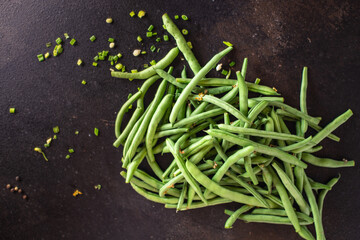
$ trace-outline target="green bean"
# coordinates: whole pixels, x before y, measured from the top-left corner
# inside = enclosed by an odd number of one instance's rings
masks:
[[[203,79],[199,81],[197,85],[202,86],[213,86],[211,87],[218,86],[233,86],[237,85],[237,80],[233,79],[213,78],[203,78]],[[261,85],[256,84],[248,82],[245,82],[247,86],[249,91],[262,94],[265,95],[281,95],[274,90],[274,89],[267,86]],[[180,83],[188,83],[192,80],[188,78],[176,78],[176,81]]]
[[[229,171],[227,171],[226,174],[228,176],[253,195],[257,200],[263,204],[268,208],[270,208],[270,206],[266,200],[249,184],[244,181],[240,178],[235,175]]]
[[[311,188],[311,186],[305,173],[304,175],[304,190],[308,199],[311,209],[312,214],[313,216],[317,240],[325,240],[325,236],[323,227],[322,222],[321,216],[319,210],[314,194]]]
[[[191,82],[187,84],[186,88],[182,91],[173,108],[169,118],[169,122],[173,124],[174,124],[175,121],[179,110],[182,105],[186,100],[188,96],[193,89],[200,80],[211,70],[213,66],[217,64],[220,59],[233,49],[231,48],[233,47],[229,47],[217,54],[200,70],[197,72]]]
[[[222,86],[218,87],[206,88],[207,89],[203,90],[205,92],[207,92],[207,94],[214,95],[218,95],[229,92],[229,91],[233,89],[233,86]],[[198,93],[202,92],[203,91],[199,91],[200,92],[196,92]],[[198,89],[200,90],[202,88]]]
[[[317,202],[319,209],[320,217],[322,218],[323,207],[324,201],[326,195],[329,191],[328,189],[324,189],[319,193]],[[330,189],[331,190],[334,185],[338,182],[341,176],[339,173],[339,176],[332,179],[327,183],[327,185]]]
[[[318,118],[312,117],[294,108],[289,106],[289,105],[279,102],[269,102],[269,105],[277,107],[289,112],[307,121],[308,123],[319,124],[320,120]]]
[[[146,144],[147,153],[149,157],[150,161],[155,161],[155,158],[152,149],[152,143],[155,135],[156,129],[159,123],[164,115],[166,111],[171,105],[172,95],[168,94],[161,101],[156,109],[154,114],[151,119],[147,129],[145,144]]]
[[[305,151],[318,144],[325,138],[333,131],[348,120],[353,114],[351,110],[350,109],[336,118],[324,128],[314,136],[310,144],[300,149],[303,151]]]
[[[295,183],[296,187],[299,191],[301,193],[303,192],[304,176],[304,169],[298,166],[295,166],[294,169],[295,181],[296,179]]]
[[[251,136],[255,136],[268,138],[284,140],[299,141],[305,140],[303,139],[305,138],[299,136],[282,133],[265,131],[266,130],[260,130],[249,128],[239,127],[235,127],[223,124],[217,124],[220,129],[228,131],[232,133],[238,133]]]
[[[245,80],[247,69],[248,62],[248,58],[244,58],[242,67],[241,72],[241,74],[244,80]]]
[[[132,179],[131,177],[130,183],[132,183],[139,187],[140,187],[153,192],[157,192],[158,191],[157,188],[153,187],[142,181],[138,179],[133,177]],[[121,171],[120,174],[124,179],[126,179],[127,173],[125,171]]]
[[[139,187],[132,183],[130,183],[133,188],[136,192],[144,197],[149,200],[155,202],[165,204],[175,204],[178,202],[178,198],[170,197],[160,197],[154,193],[148,192],[142,188]]]
[[[131,179],[134,174],[135,171],[145,157],[146,155],[146,148],[143,148],[134,158],[132,162],[128,165],[127,170],[128,170],[126,180],[126,181],[124,182],[129,183]]]
[[[184,78],[188,77],[187,76],[186,70],[186,66],[185,64],[181,73],[181,77]]]
[[[173,36],[175,40],[177,45],[187,61],[192,71],[196,74],[201,70],[201,67],[190,48],[187,43],[183,35],[168,15],[166,12],[164,15],[163,13],[162,19],[167,31]]]
[[[355,161],[350,161],[346,160],[340,161],[328,158],[319,158],[309,153],[303,153],[302,155],[302,159],[308,163],[309,163],[315,166],[322,167],[332,168],[347,167],[351,167],[355,166]]]
[[[216,173],[211,180],[217,183],[221,181],[222,178],[226,173],[230,167],[231,166],[237,162],[239,158],[242,158],[249,155],[250,154],[254,151],[254,147],[250,146],[244,148],[239,150],[228,158]],[[205,198],[210,192],[208,189],[206,189],[204,194]],[[267,205],[265,204],[264,204],[265,206]]]
[[[214,117],[222,114],[226,111],[218,107],[218,109],[215,109],[200,113],[196,115],[191,115],[190,117],[186,118],[183,119],[177,122],[173,125],[173,128],[176,128],[184,126],[188,124],[198,123],[198,122],[202,120],[206,120],[208,118]]]
[[[245,157],[244,158],[244,165],[246,172],[253,183],[254,185],[258,185],[258,183],[259,183],[254,171],[251,165],[251,157],[247,156]]]
[[[300,231],[300,226],[298,218],[292,206],[292,204],[290,200],[289,201],[289,197],[285,188],[276,174],[272,168],[269,168],[270,173],[271,172],[274,184],[278,192],[282,202],[287,215],[291,223],[294,227],[297,233],[298,232]]]
[[[185,133],[189,132],[189,129],[187,128],[177,128],[179,129],[175,129],[160,131],[155,133],[154,138],[155,139],[173,135]]]
[[[316,190],[320,190],[324,189],[327,190],[331,190],[331,189],[328,185],[317,182],[308,177],[308,179],[312,189]]]
[[[242,121],[250,124],[250,122],[248,118],[242,113],[230,104],[220,99],[213,96],[207,95],[206,95],[201,98],[201,100],[202,100],[217,106],[225,110],[229,113],[231,114]]]
[[[179,51],[178,47],[175,47],[168,52],[167,55],[153,66],[145,69],[139,72],[135,73],[124,72],[118,71],[112,71],[111,74],[112,77],[128,79],[146,79],[156,74],[155,68],[156,69],[164,69],[172,63],[173,61],[177,56],[179,52]]]
[[[184,153],[181,153],[186,157],[187,157],[193,154],[198,151],[205,146],[206,146],[213,143],[212,142],[213,140],[211,136],[205,136],[200,139],[202,140],[200,140],[183,150]]]
[[[185,166],[185,164],[182,158],[179,154],[175,147],[174,143],[169,139],[166,139],[167,146],[168,146],[171,152],[174,157],[177,164],[177,165],[181,171],[183,173],[184,177],[191,187],[193,187],[195,191],[199,196],[204,203],[208,202],[207,201],[204,197],[201,190],[199,186],[192,176],[189,174],[188,170]]]
[[[285,162],[288,162],[295,165],[299,165],[301,167],[306,168],[307,166],[306,164],[298,160],[297,158],[278,149],[269,147],[265,145],[259,144],[250,140],[240,137],[230,133],[228,133],[222,130],[212,129],[205,132],[215,137],[224,139],[228,141],[244,147],[245,146],[250,146],[250,145],[255,147],[255,151],[261,153],[276,157]]]
[[[126,159],[130,159],[133,157],[137,147],[138,147],[141,142],[142,139],[145,134],[149,124],[153,116],[153,115],[157,108],[165,92],[167,83],[166,80],[163,80],[160,85],[156,93],[152,104],[149,108],[149,113],[148,111],[144,118],[132,142],[126,155],[125,156],[125,161]]]
[[[310,214],[310,209],[308,205],[302,195],[285,172],[274,162],[272,165],[275,169],[282,182],[285,187],[294,198],[299,207],[302,212],[308,215]]]
[[[247,116],[248,112],[248,89],[245,82],[245,79],[246,69],[244,74],[243,69],[242,72],[237,71],[236,74],[238,80],[239,98],[240,112],[245,116]],[[245,58],[244,60],[244,64],[248,65],[247,64],[247,58]],[[243,64],[243,68],[247,69],[245,68]],[[246,59],[246,62],[245,60]]]
[[[182,189],[181,194],[178,201],[176,211],[177,212],[179,211],[181,207],[184,202],[185,197],[188,187],[188,186],[187,182],[185,182]]]
[[[141,97],[142,93],[143,92],[139,91],[133,95],[125,102],[119,111],[116,118],[115,125],[115,136],[118,138],[120,135],[121,123],[124,115],[127,110],[128,110],[129,106],[139,98]]]
[[[265,209],[257,208],[252,211],[251,214],[269,215],[280,216],[287,216],[286,211],[282,209]],[[299,220],[301,219],[312,223],[313,221],[313,219],[307,215],[301,212],[296,212],[297,217],[298,215]]]
[[[262,101],[271,101],[284,102],[284,98],[282,97],[256,97],[254,98],[248,98],[248,107],[252,108],[253,107],[257,104]]]
[[[227,220],[225,224],[225,228],[228,229],[232,228],[232,226],[236,220],[237,220],[240,215],[252,209],[253,207],[254,206],[244,205],[242,207],[238,209],[230,215],[230,216]]]
[[[303,69],[301,86],[300,97],[300,109],[303,113],[308,114],[306,100],[306,96],[308,81],[308,71],[307,67],[304,67]],[[303,118],[301,121],[301,132],[303,137],[306,132],[308,127],[307,123]]]
[[[186,118],[191,116],[192,110],[191,105],[189,102],[187,105],[186,114],[185,118],[186,116]]]
[[[222,204],[230,203],[231,201],[231,200],[219,197],[214,199],[208,200],[208,203],[206,204],[200,201],[194,202],[193,202],[189,208],[188,208],[186,204],[183,204],[179,210],[181,211],[193,209],[202,208],[204,207],[217,205]],[[167,204],[166,203],[165,208],[175,208],[178,206],[174,204]]]
[[[283,202],[279,198],[274,196],[275,195],[265,194],[263,195],[274,203],[281,207],[282,208],[284,208]]]
[[[310,149],[305,150],[306,153],[314,153],[319,151],[322,150],[323,147],[321,146],[318,146],[314,147]],[[302,149],[301,148],[299,149],[293,150],[293,153],[302,153]]]
[[[237,202],[254,206],[265,207],[264,205],[255,198],[236,192],[234,192],[222,187],[217,183],[211,180],[198,169],[195,164],[194,164],[187,160],[186,165],[186,166],[191,175],[202,185],[211,191],[224,198],[226,198],[235,202]],[[274,206],[271,202],[267,202],[270,204],[270,207],[274,207]]]
[[[249,214],[244,214],[246,215],[241,215],[237,218],[246,222],[250,222],[265,223],[275,224],[292,225],[291,219],[287,217],[275,216],[271,215]],[[299,222],[299,232],[300,230],[300,224],[303,225],[309,225],[313,223],[303,220]],[[225,214],[230,215],[234,212],[227,210],[226,211],[225,209]]]
[[[163,180],[162,176],[163,174],[163,172],[159,165],[158,165],[156,161],[151,161],[149,157],[148,158],[148,154],[146,157],[148,165],[149,165],[152,170],[159,179]]]
[[[306,146],[312,139],[312,136],[309,136],[309,137],[303,140],[287,146],[281,147],[279,148],[283,151],[291,151],[304,147],[302,146]]]
[[[176,77],[174,77],[170,74],[169,74],[163,70],[161,69],[155,69],[156,73],[162,78],[166,80],[170,83],[174,85],[179,88],[183,88],[182,89],[186,87],[186,85],[184,84],[178,83],[175,78]]]

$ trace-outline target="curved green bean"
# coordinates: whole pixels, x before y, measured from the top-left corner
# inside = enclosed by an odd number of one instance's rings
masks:
[[[165,204],[175,204],[178,202],[178,198],[170,197],[160,197],[154,193],[148,192],[142,188],[139,187],[132,183],[130,183],[133,189],[139,194],[149,200],[155,202]]]
[[[351,167],[355,166],[355,161],[350,161],[346,160],[340,161],[328,158],[319,158],[309,153],[303,153],[302,155],[302,159],[308,163],[314,165],[314,166],[332,168],[347,167]]]
[[[330,190],[324,189],[319,193],[317,202],[319,210],[320,216],[322,219],[323,206],[325,197],[329,191]],[[339,173],[339,176],[334,178],[329,181],[326,185],[330,187],[330,189],[338,182],[341,176]]]
[[[156,74],[156,70],[154,69],[164,69],[172,63],[173,61],[177,56],[179,52],[179,47],[175,47],[169,51],[165,57],[158,62],[153,66],[145,69],[139,72],[135,73],[124,72],[118,71],[112,71],[111,74],[112,77],[128,79],[146,79]]]
[[[225,228],[228,229],[232,228],[232,226],[236,220],[237,220],[239,216],[248,211],[252,209],[253,207],[254,206],[245,205],[243,206],[235,211],[236,212],[233,212],[227,220],[225,224]]]

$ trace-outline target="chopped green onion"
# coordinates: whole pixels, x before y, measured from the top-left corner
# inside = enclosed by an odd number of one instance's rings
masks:
[[[231,67],[235,66],[236,63],[233,61],[229,63],[230,68]]]
[[[105,57],[102,55],[101,54],[98,58],[100,59],[98,60],[105,60]]]
[[[139,71],[137,69],[133,69],[132,68],[131,73],[137,73]]]
[[[60,44],[58,45],[56,45],[53,51],[53,56],[56,56],[62,53],[63,51],[62,45]]]
[[[108,54],[110,52],[105,50],[104,50],[102,53],[105,58]]]
[[[148,31],[151,32],[154,28],[153,24],[152,26],[151,24],[148,28]]]
[[[223,45],[224,44],[229,47],[232,47],[234,45],[232,44],[231,43],[227,41],[223,41]]]
[[[116,64],[115,67],[117,70],[121,70],[123,66],[120,62],[119,64]]]
[[[95,136],[98,136],[99,134],[99,129],[98,128],[94,128],[94,132]]]
[[[231,74],[231,68],[228,72],[227,76],[226,74],[226,79],[230,79],[229,78]]]
[[[142,42],[142,38],[139,36],[138,35],[137,40],[138,42]]]
[[[136,15],[134,11],[131,11],[129,15],[132,17],[134,17]]]
[[[74,149],[72,148],[71,148],[67,151],[70,153],[74,153]]]
[[[156,38],[156,42],[160,42],[161,40],[161,38]]]
[[[56,39],[56,42],[57,44],[61,44],[62,43],[62,39],[60,37]]]
[[[169,39],[168,35],[163,35],[164,42],[165,41],[169,41]]]
[[[54,140],[57,139],[57,135],[54,135],[53,138]]]
[[[99,184],[97,185],[96,185],[93,187],[97,190],[100,190],[101,189],[101,185]]]
[[[110,48],[114,48],[115,47],[115,43],[113,42],[112,41],[109,45]]]
[[[188,17],[186,15],[182,15],[181,18],[186,21],[187,19],[188,21]]]
[[[50,147],[50,144],[45,143],[44,146],[46,148]]]
[[[40,63],[41,62],[45,60],[43,54],[39,54],[38,56],[37,54],[37,57]]]
[[[153,44],[150,48],[150,49],[153,53],[156,49],[156,48]]]
[[[106,21],[106,23],[111,24],[113,21],[113,19],[111,18],[107,18]]]
[[[96,39],[96,37],[94,35],[90,37],[90,41],[94,42]]]
[[[143,55],[147,53],[146,51],[141,51],[142,56]]]
[[[47,44],[46,42],[46,47],[51,47],[52,45],[51,41],[50,43],[49,41]]]
[[[157,32],[153,32],[152,35],[155,36],[157,35]]]
[[[259,84],[261,80],[258,78],[257,79],[256,77],[255,84]]]
[[[70,44],[73,45],[77,42],[76,41],[75,39],[71,39]]]
[[[45,53],[44,57],[45,55],[45,59],[46,58],[50,57],[50,53],[48,52],[46,53]]]
[[[64,35],[65,39],[69,39],[70,38],[68,34],[69,33],[64,33]]]
[[[120,58],[123,56],[121,55],[123,54],[119,53],[116,55]]]
[[[124,64],[121,70],[123,72],[127,71],[126,70],[126,66],[125,68]]]
[[[9,112],[13,114],[14,112],[15,114],[15,108],[11,108],[10,107]]]
[[[86,85],[88,83],[84,80],[83,79],[81,83],[84,85]]]
[[[146,35],[146,37],[149,37],[147,38],[152,37],[153,33],[151,32],[147,32]]]
[[[187,35],[188,34],[188,30],[186,29],[182,29],[182,33],[183,35]]]
[[[94,61],[98,61],[99,60],[99,56],[95,56],[94,59]]]
[[[56,127],[53,127],[53,131],[55,134],[59,133],[60,130],[58,126],[54,126]]]
[[[174,18],[175,19],[179,19],[179,15],[175,15]]]
[[[96,62],[94,62],[91,64],[95,67],[97,67],[98,63]]]
[[[166,30],[166,26],[165,25],[161,25],[164,27],[162,28]]]
[[[70,155],[69,154],[65,156],[66,159],[70,159]]]
[[[226,76],[228,73],[228,71],[224,69],[221,71],[221,75],[222,74]]]
[[[114,57],[113,55],[113,61],[116,63],[119,58],[116,54]]]
[[[78,59],[77,64],[78,66],[82,65],[82,60],[80,59]]]
[[[155,59],[154,61],[153,59],[150,63],[151,65],[155,65],[156,63]]]
[[[189,40],[187,43],[187,44],[191,50],[193,48],[192,44]]]
[[[78,135],[79,133],[79,131],[77,129],[75,132],[75,135]]]
[[[108,58],[108,61],[113,61],[113,56],[111,54]]]
[[[115,41],[115,39],[114,38],[110,38],[109,37],[108,42],[112,42],[111,43]]]
[[[141,18],[145,16],[146,14],[147,13],[143,10],[140,10],[138,13],[138,17]]]

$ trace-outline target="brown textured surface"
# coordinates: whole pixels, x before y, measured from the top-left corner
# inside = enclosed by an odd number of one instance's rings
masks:
[[[107,47],[107,37],[116,37],[117,49],[124,54],[123,63],[132,68],[152,59],[159,59],[175,43],[162,44],[160,53],[138,58],[131,57],[132,50],[140,45],[135,40],[138,33],[144,33],[151,22],[161,29],[161,14],[167,11],[170,15],[186,13],[190,18],[189,22],[179,21],[179,26],[189,29],[189,37],[195,48],[194,52],[202,65],[223,47],[222,40],[231,41],[237,47],[223,62],[234,59],[239,64],[244,56],[249,57],[248,79],[261,78],[263,83],[277,88],[291,105],[296,106],[298,102],[301,70],[304,65],[309,66],[309,112],[323,117],[324,124],[350,107],[356,115],[347,123],[335,132],[343,139],[339,144],[325,140],[320,155],[358,160],[359,133],[360,129],[359,85],[359,1],[209,1],[118,1],[53,1],[18,0],[0,2],[0,133],[0,239],[197,239],[300,239],[291,227],[237,222],[231,231],[223,228],[226,217],[223,213],[225,205],[178,213],[146,200],[134,192],[119,175],[121,150],[112,148],[115,113],[126,99],[128,92],[134,92],[141,83],[117,80],[110,77],[107,64],[102,64],[96,69],[91,66],[91,59],[98,51]],[[351,169],[334,170],[310,168],[308,172],[315,180],[326,181],[340,171],[343,177],[326,199],[324,214],[324,226],[328,239],[357,239],[360,203],[359,166]],[[39,64],[36,58],[37,54],[46,50],[45,43],[54,40],[65,32],[76,38],[79,44],[73,48],[67,43],[63,54]],[[45,162],[40,155],[33,152],[34,146],[43,144],[55,125],[59,125],[61,130],[59,138],[48,151],[49,162]],[[15,184],[17,174],[23,178],[19,184],[29,196],[29,201],[24,201],[4,188],[7,183]],[[143,9],[149,13],[143,20],[131,19],[128,15],[129,11]],[[64,158],[69,147],[74,147],[76,152],[69,161]],[[78,187],[84,194],[77,198],[72,197],[72,191]],[[75,62],[80,56],[86,63],[80,69]],[[113,17],[115,24],[107,25],[104,21],[107,16]],[[15,115],[8,114],[8,108],[13,106],[18,110]],[[95,126],[100,129],[100,136],[96,138],[92,133]],[[94,33],[98,39],[92,44],[88,39]],[[102,189],[98,192],[92,187],[96,184],[102,184]],[[237,204],[229,204],[227,208],[236,209]],[[80,84],[83,78],[89,83],[85,86]],[[149,47],[151,42],[145,39],[145,46]],[[75,130],[81,131],[78,136],[73,135]]]

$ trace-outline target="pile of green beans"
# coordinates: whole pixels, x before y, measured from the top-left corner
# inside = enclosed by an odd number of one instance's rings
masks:
[[[333,178],[326,185],[310,179],[305,171],[309,164],[318,167],[336,168],[354,166],[354,161],[343,160],[339,161],[328,158],[320,158],[312,155],[323,147],[319,145],[325,137],[339,142],[340,138],[331,133],[353,115],[349,109],[323,128],[319,126],[321,118],[310,116],[307,109],[306,97],[307,85],[307,67],[303,68],[300,98],[300,110],[285,104],[283,99],[273,88],[245,81],[248,59],[244,60],[241,71],[236,72],[237,79],[213,78],[205,77],[233,47],[228,47],[217,54],[202,67],[187,44],[183,35],[167,14],[163,14],[163,22],[168,32],[174,37],[177,45],[157,64],[141,72],[133,73],[112,72],[112,76],[120,78],[146,79],[139,91],[124,103],[117,116],[115,124],[115,147],[123,146],[122,167],[127,170],[121,172],[121,176],[142,196],[152,201],[164,204],[166,208],[174,208],[179,211],[233,202],[240,203],[240,208],[234,211],[224,210],[230,216],[224,227],[230,229],[238,218],[246,222],[256,222],[291,225],[303,239],[316,239],[307,228],[308,225],[314,224],[317,239],[325,239],[322,218],[324,197],[340,178]],[[193,77],[188,79],[185,67],[180,77],[172,76],[173,67],[169,67],[168,72],[164,72],[181,51],[192,70]],[[150,104],[145,108],[144,97],[149,87],[162,78],[162,80]],[[125,128],[121,129],[121,124],[128,107],[136,101],[137,106]],[[161,169],[155,157],[160,154],[167,154],[172,160],[165,169]],[[148,174],[138,168],[145,160],[153,172]],[[293,134],[288,127],[288,122],[295,122],[295,130]],[[312,136],[307,132],[308,127],[318,132]],[[250,92],[262,94],[257,97],[250,97]]]

